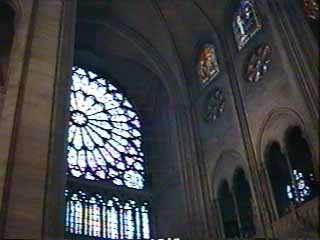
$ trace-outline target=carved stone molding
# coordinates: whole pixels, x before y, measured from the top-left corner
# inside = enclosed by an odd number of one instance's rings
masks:
[[[268,44],[264,44],[255,49],[254,51],[250,56],[248,62],[245,74],[245,78],[250,82],[257,82],[261,80],[266,73],[268,71],[271,60],[271,48]]]
[[[216,119],[219,118],[224,111],[225,107],[225,98],[223,90],[220,88],[214,88],[210,93],[210,94],[206,103],[205,111],[204,113],[204,117],[206,122],[211,123],[215,122]]]

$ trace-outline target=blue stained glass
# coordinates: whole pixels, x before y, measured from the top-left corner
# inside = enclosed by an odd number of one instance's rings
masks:
[[[307,185],[306,179],[302,172],[298,172],[297,170],[293,170],[292,175],[293,179],[291,184],[289,185],[287,185],[287,195],[289,199],[293,200],[298,203],[301,203],[305,201],[311,194],[311,190],[310,186]],[[309,177],[311,181],[313,179],[313,175],[311,173]]]
[[[113,197],[106,200],[100,195],[89,196],[81,190],[73,193],[66,191],[66,223],[65,227],[68,234],[79,235],[93,237],[97,237],[107,239],[142,239],[150,239],[150,226],[148,204],[145,202],[139,205],[135,200],[128,200],[124,202],[120,202],[119,198]]]
[[[112,84],[107,80],[90,71],[77,67],[73,67],[73,71],[70,101],[70,115],[68,141],[68,174],[74,177],[92,180],[102,180],[109,181],[116,185],[123,186],[130,188],[143,189],[144,185],[144,155],[142,149],[142,141],[141,126],[139,118],[132,105],[124,95]]]
[[[233,30],[238,48],[238,50],[241,50],[249,41],[261,28],[262,26],[256,12],[254,5],[254,1],[252,0],[242,0],[233,20]]]

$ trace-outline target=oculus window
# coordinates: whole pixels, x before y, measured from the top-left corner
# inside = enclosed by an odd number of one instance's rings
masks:
[[[148,194],[145,190],[146,179],[141,124],[139,117],[132,104],[119,89],[107,79],[95,73],[79,67],[73,67],[72,83],[70,101],[70,115],[68,135],[67,178],[67,188],[65,192],[66,200],[66,215],[65,230],[67,239],[150,239],[150,211]]]

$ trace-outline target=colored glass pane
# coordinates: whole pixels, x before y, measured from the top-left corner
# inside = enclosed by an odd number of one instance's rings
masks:
[[[68,141],[68,174],[74,177],[92,180],[102,180],[109,181],[116,185],[125,186],[129,188],[143,189],[144,185],[144,155],[142,149],[142,143],[141,124],[138,116],[134,108],[125,96],[112,84],[107,79],[103,78],[92,72],[75,66],[73,70],[70,105],[70,115]]]
[[[238,50],[241,50],[249,41],[261,28],[262,26],[258,18],[254,5],[254,1],[252,0],[244,0],[242,1],[241,1],[240,5],[235,15],[233,22],[233,30],[235,38],[238,48]]]

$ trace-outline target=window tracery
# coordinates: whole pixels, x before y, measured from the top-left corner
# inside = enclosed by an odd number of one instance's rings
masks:
[[[311,189],[307,182],[308,182],[309,178],[312,182],[314,179],[313,175],[311,172],[306,178],[305,174],[296,170],[292,170],[292,176],[291,183],[287,185],[287,195],[289,199],[294,201],[298,203],[301,203],[305,201],[311,194]]]
[[[66,203],[66,218],[65,231],[67,236],[72,238],[91,237],[102,239],[151,239],[150,220],[150,209],[147,197],[137,197],[137,193],[131,190],[143,190],[145,186],[144,154],[142,148],[141,122],[133,106],[117,87],[108,80],[92,72],[79,67],[73,67],[73,71],[70,98],[70,115],[68,137],[68,151],[67,160],[68,164],[67,177],[67,189],[65,193]],[[114,185],[122,188],[113,188]],[[126,193],[122,191],[126,188]]]
[[[294,202],[298,204],[305,202],[311,199],[316,195],[314,172],[312,159],[312,155],[311,150],[306,140],[302,134],[300,127],[297,126],[287,129],[286,138],[286,147],[290,164],[291,181],[287,184],[287,194],[289,199]]]
[[[82,235],[92,237],[97,237],[105,239],[150,239],[149,216],[149,207],[147,202],[139,203],[134,200],[121,201],[118,197],[113,196],[105,197],[99,194],[94,194],[90,195],[81,190],[70,192],[72,191],[67,190],[65,195],[67,200],[66,209],[66,231],[71,234]]]
[[[219,88],[214,88],[212,92],[210,94],[207,101],[204,114],[204,117],[207,123],[213,123],[218,118],[219,118],[224,111],[225,109],[225,98],[223,90]]]
[[[294,204],[301,204],[312,199],[313,197],[317,195],[316,184],[312,160],[312,156],[310,148],[306,140],[302,135],[301,127],[296,126],[295,127],[291,127],[286,130],[285,141],[285,151],[282,153],[280,145],[278,142],[273,142],[269,148],[267,154],[267,165],[268,173],[272,187],[277,209],[280,216],[282,216],[289,211],[290,202]]]
[[[253,0],[242,0],[233,20],[233,31],[238,48],[239,52],[249,41],[262,27],[261,23],[258,17],[255,9],[254,2]]]
[[[69,169],[68,174],[75,177],[93,180],[105,180],[110,181],[114,184],[130,188],[143,189],[144,185],[144,164],[142,146],[142,138],[140,130],[141,125],[138,116],[133,107],[130,103],[116,87],[108,81],[89,71],[74,67],[73,70],[73,83],[71,88],[70,121],[69,131],[68,164]]]
[[[264,44],[256,49],[252,54],[249,59],[249,60],[246,72],[246,77],[249,82],[257,82],[261,80],[266,73],[268,71],[271,60],[271,48],[268,44]]]
[[[213,45],[211,44],[205,44],[201,50],[201,51],[198,58],[198,73],[200,80],[201,84],[205,85],[212,80],[219,74],[220,70],[215,49]]]

